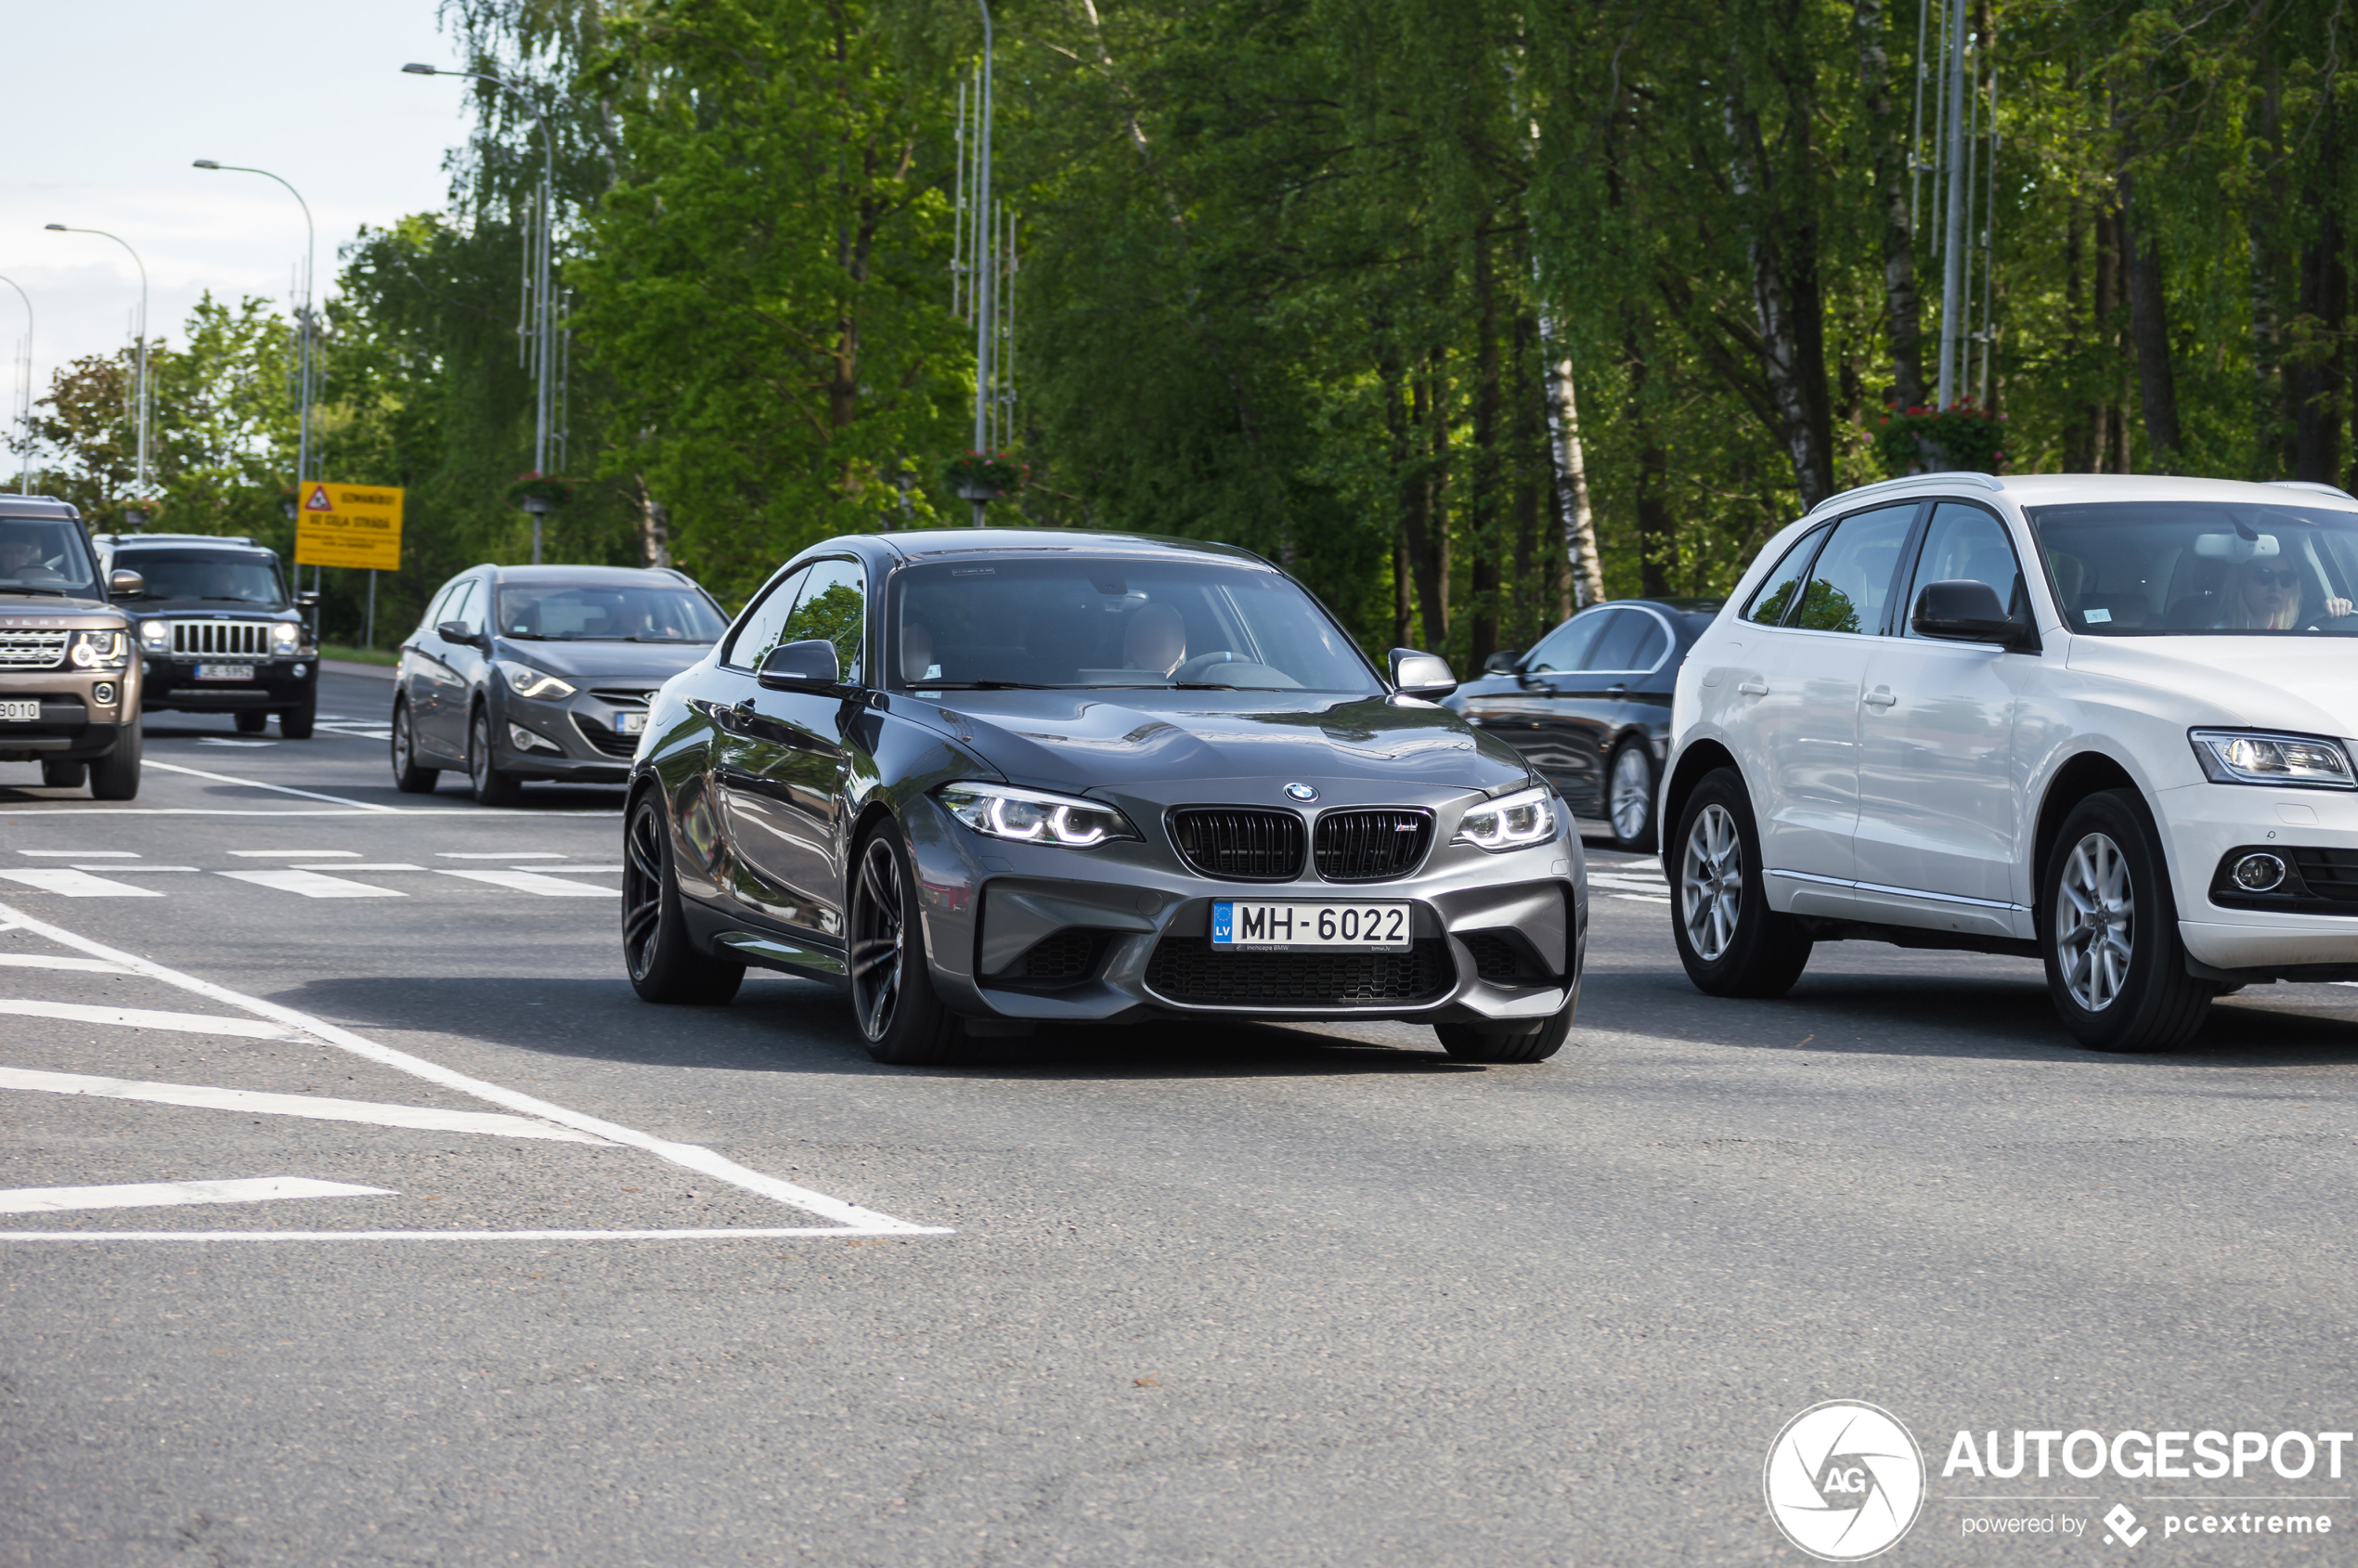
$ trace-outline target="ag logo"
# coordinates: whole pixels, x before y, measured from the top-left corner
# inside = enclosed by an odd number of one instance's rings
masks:
[[[1925,1472],[1921,1452],[1905,1428],[1884,1409],[1856,1401],[1833,1401],[1811,1407],[1789,1421],[1772,1444],[1764,1471],[1764,1490],[1771,1516],[1788,1539],[1809,1555],[1830,1562],[1856,1562],[1875,1556],[1901,1539],[1915,1521],[1924,1497]]]

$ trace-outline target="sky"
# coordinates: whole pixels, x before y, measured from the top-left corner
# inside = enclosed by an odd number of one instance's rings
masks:
[[[302,209],[280,185],[256,175],[193,169],[197,158],[270,170],[302,192],[317,227],[317,281],[324,294],[338,270],[337,252],[361,227],[442,207],[447,191],[443,159],[469,132],[469,84],[400,73],[404,62],[459,63],[436,22],[437,0],[89,0],[9,7],[11,154],[0,160],[0,274],[24,291],[32,310],[33,398],[44,396],[58,366],[124,344],[140,298],[139,274],[122,246],[94,235],[45,232],[47,222],[111,231],[134,248],[147,270],[150,333],[179,341],[188,313],[208,289],[223,299],[261,294],[284,311],[306,240]],[[17,350],[26,329],[26,308],[14,291],[0,285],[0,417],[14,421]]]

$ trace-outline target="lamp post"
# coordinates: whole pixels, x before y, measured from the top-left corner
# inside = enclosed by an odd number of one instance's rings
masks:
[[[534,111],[544,148],[544,168],[537,231],[527,262],[533,281],[533,367],[536,372],[536,428],[534,472],[545,474],[551,418],[554,362],[550,280],[553,208],[553,141],[549,123],[549,113],[521,88],[498,76],[484,72],[447,70],[420,62],[402,65],[403,73],[466,78],[488,84],[514,96]],[[534,511],[532,564],[541,564],[543,513]]]
[[[131,255],[141,279],[141,297],[137,323],[137,376],[136,398],[136,477],[134,485],[143,504],[149,486],[149,421],[150,410],[149,377],[148,318],[149,287],[143,263],[129,243],[110,232],[51,223],[44,227],[50,231],[90,234],[109,239],[119,244]],[[134,533],[142,530],[144,515],[134,511]]]
[[[34,327],[34,314],[25,292],[12,279],[0,276],[0,279],[17,292],[26,309],[28,323],[21,362],[21,371],[24,385],[18,412],[20,442],[20,494],[30,495],[30,412],[32,386],[32,343]]]
[[[993,32],[988,0],[977,0],[981,16],[985,43],[979,109],[975,196],[978,235],[988,236],[978,248],[976,279],[981,284],[977,313],[977,379],[974,421],[974,450],[987,454],[989,434],[988,408],[991,386],[995,283],[995,225],[991,220],[991,162]],[[983,527],[987,502],[978,499],[972,503],[972,526]]]

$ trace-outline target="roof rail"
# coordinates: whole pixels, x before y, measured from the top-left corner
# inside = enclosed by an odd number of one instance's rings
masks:
[[[2002,491],[2005,486],[1999,477],[1978,471],[1946,471],[1904,476],[1852,488],[1826,498],[1810,510],[1808,515],[1814,515],[1840,503],[1927,482],[1961,483],[1977,486],[1994,491]]]
[[[2300,480],[2278,480],[2262,482],[2275,486],[2298,489],[2329,496],[2347,500],[2358,500],[2358,496],[2353,496],[2348,491],[2326,483]]]

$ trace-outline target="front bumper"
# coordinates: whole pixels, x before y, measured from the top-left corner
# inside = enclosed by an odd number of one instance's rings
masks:
[[[1495,855],[1446,844],[1451,817],[1421,869],[1406,878],[1377,883],[1328,883],[1311,873],[1287,883],[1224,883],[1186,870],[1156,836],[1079,851],[982,838],[955,822],[929,797],[917,798],[902,816],[915,862],[922,927],[937,988],[951,1009],[968,1016],[1047,1022],[1125,1022],[1169,1017],[1325,1019],[1393,1018],[1430,1023],[1531,1023],[1557,1013],[1575,997],[1585,954],[1587,901],[1580,847],[1561,809],[1552,841]],[[1208,943],[1211,903],[1223,899],[1406,901],[1411,905],[1413,946],[1406,955],[1213,953]]]
[[[35,681],[0,680],[0,697],[15,700],[36,699],[41,706],[38,721],[0,722],[0,762],[85,761],[108,756],[126,731],[136,727],[139,700],[136,665],[129,669],[107,672],[51,672]]]
[[[149,711],[227,712],[248,709],[278,710],[316,706],[318,661],[312,655],[279,659],[162,657],[143,655],[143,709]],[[251,667],[253,678],[236,680],[199,680],[198,668],[226,665]]]
[[[2358,899],[2349,902],[2346,913],[2307,913],[2316,902],[2304,900],[2304,913],[2268,907],[2269,900],[2236,899],[2231,905],[2213,899],[2214,878],[2229,851],[2258,848],[2288,853],[2297,849],[2358,852],[2358,792],[2265,788],[2206,783],[2158,792],[2158,814],[2168,844],[2182,940],[2195,963],[2221,971],[2271,971],[2358,965]]]
[[[626,729],[634,715],[642,725],[647,709],[644,702],[632,703],[620,690],[578,690],[572,696],[551,701],[501,693],[496,708],[494,755],[499,769],[521,780],[609,784],[626,783],[640,743],[640,731]],[[511,727],[533,737],[533,745],[518,745]]]

